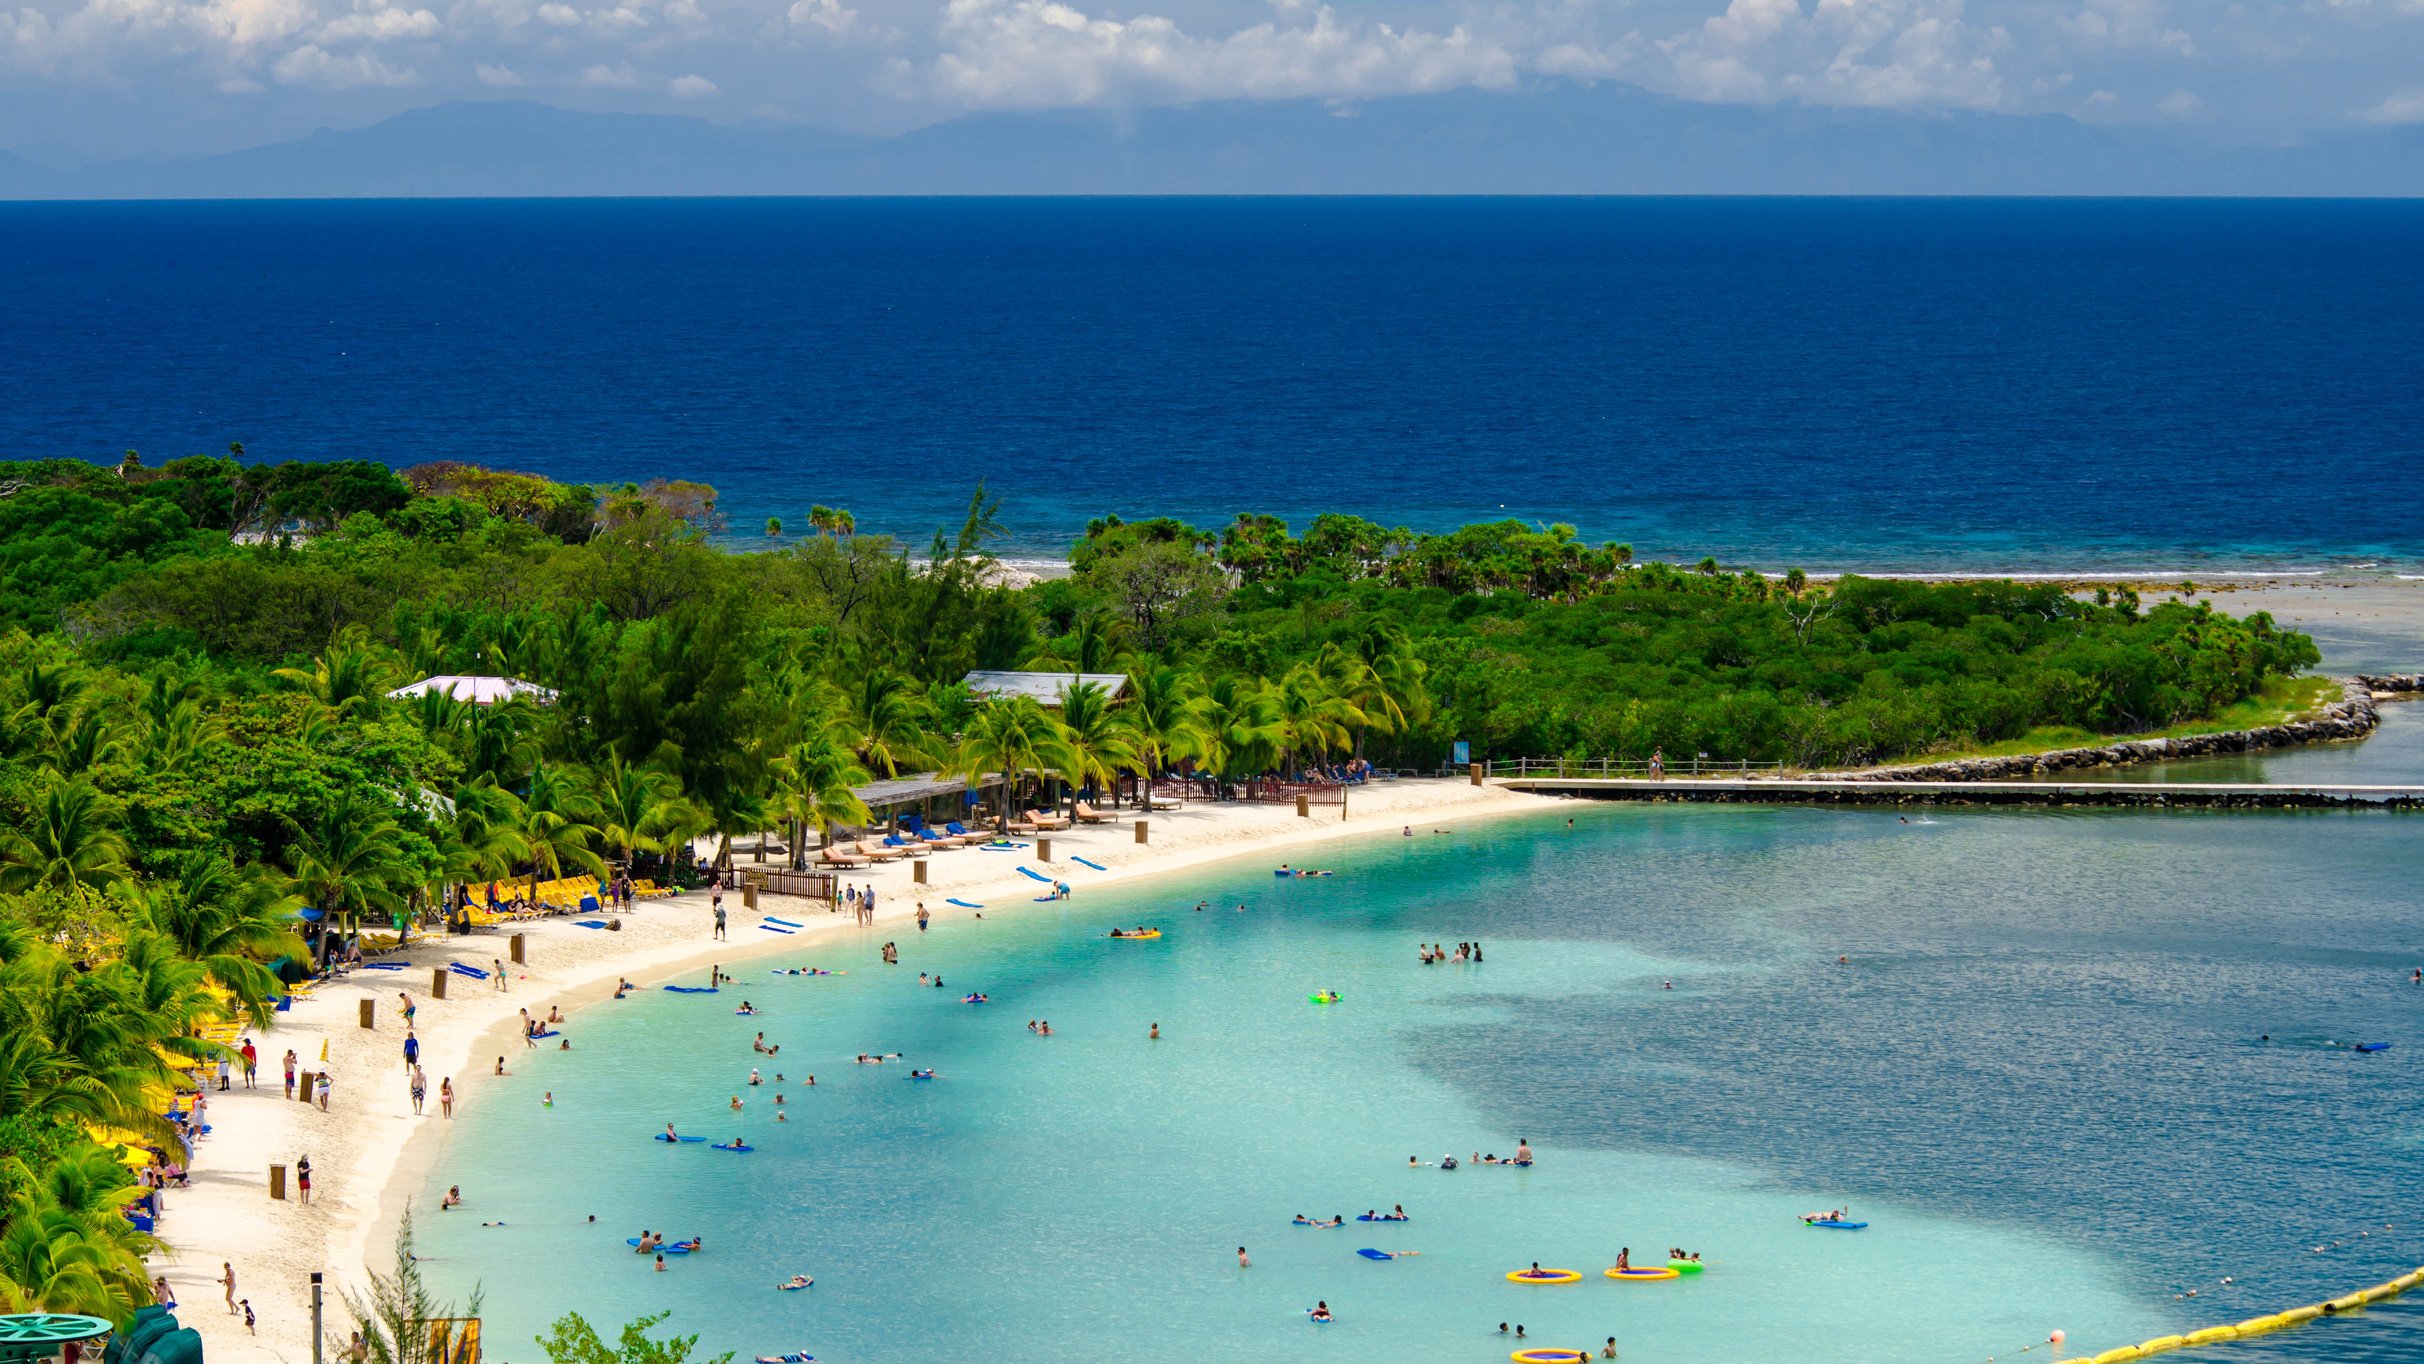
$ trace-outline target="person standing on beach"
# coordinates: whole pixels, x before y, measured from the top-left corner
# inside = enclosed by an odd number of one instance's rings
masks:
[[[408,1071],[416,1066],[420,1048],[416,1035],[409,1028],[402,1048],[405,1067]]]
[[[504,964],[501,959],[492,958],[492,978],[498,992],[507,992],[507,975]]]
[[[256,1087],[255,1080],[257,1064],[257,1051],[251,1038],[245,1037],[240,1048],[245,1086],[248,1090]]]
[[[307,1155],[297,1157],[296,1168],[299,1204],[309,1205],[311,1189],[311,1165]]]
[[[930,917],[929,912],[921,902],[918,906],[915,917],[919,931],[923,932],[927,930]]]
[[[231,1315],[237,1312],[235,1291],[236,1279],[231,1262],[223,1261],[223,1269],[222,1282],[225,1293],[228,1309]]]
[[[416,1116],[423,1114],[426,1091],[426,1080],[425,1073],[417,1063],[412,1066],[410,1078],[410,1093],[413,1111]]]
[[[217,1062],[217,1071],[218,1091],[227,1093],[231,1087],[231,1079],[232,1069],[231,1060],[223,1055]]]
[[[439,1092],[442,1118],[450,1121],[453,1116],[454,1094],[450,1076],[442,1079]]]
[[[726,915],[723,905],[723,897],[719,879],[718,887],[712,892],[711,901],[713,916],[713,927],[711,938],[721,940],[726,939]]]
[[[291,1048],[286,1051],[283,1059],[284,1087],[286,1097],[291,1100],[294,1096],[297,1075],[298,1061],[297,1054]]]
[[[399,996],[404,1020],[409,1030],[412,1025],[416,1012],[416,1007],[412,998],[409,994],[400,992]]]

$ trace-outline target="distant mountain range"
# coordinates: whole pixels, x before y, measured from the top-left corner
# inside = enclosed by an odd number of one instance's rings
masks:
[[[883,139],[812,129],[732,128],[689,117],[574,112],[527,101],[457,102],[413,110],[373,125],[190,160],[109,162],[61,171],[0,152],[0,198],[175,198],[992,194],[1432,194],[2290,195],[2407,197],[2424,194],[2424,127],[2384,128],[2274,150],[2218,150],[2155,131],[2094,128],[2066,117],[1710,105],[1677,100],[1627,86],[1550,83],[1506,93],[1467,91],[1332,106],[1318,101],[1230,102],[1119,112],[978,113]]]

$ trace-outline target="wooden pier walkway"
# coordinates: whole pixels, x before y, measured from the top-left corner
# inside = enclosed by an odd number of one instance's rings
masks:
[[[1538,794],[1625,801],[1792,804],[2010,805],[2204,809],[2424,809],[2424,785],[2155,782],[1942,781],[1808,777],[1673,777],[1662,779],[1537,775],[1493,779],[1493,784]]]

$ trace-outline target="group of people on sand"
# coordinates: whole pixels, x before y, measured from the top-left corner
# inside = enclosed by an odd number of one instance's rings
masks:
[[[1424,965],[1452,961],[1456,963],[1480,963],[1483,959],[1481,943],[1475,942],[1459,942],[1452,956],[1442,944],[1420,944],[1420,959]]]

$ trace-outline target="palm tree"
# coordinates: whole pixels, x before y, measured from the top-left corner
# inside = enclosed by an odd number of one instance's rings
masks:
[[[1331,644],[1324,648],[1316,664],[1336,693],[1364,716],[1364,722],[1355,727],[1354,752],[1361,757],[1367,733],[1396,734],[1429,717],[1431,700],[1423,684],[1427,666],[1414,655],[1409,638],[1395,622],[1373,621],[1360,632],[1352,651]]]
[[[1333,691],[1327,679],[1309,663],[1299,663],[1285,674],[1271,693],[1278,719],[1282,769],[1292,766],[1295,760],[1309,754],[1315,757],[1351,742],[1352,727],[1369,722],[1367,716],[1350,701]]]
[[[1060,724],[1071,762],[1064,770],[1072,785],[1072,807],[1081,788],[1090,793],[1097,782],[1112,782],[1119,773],[1144,770],[1123,718],[1112,710],[1108,690],[1100,683],[1077,681],[1066,689],[1062,698]]]
[[[1283,731],[1277,708],[1268,688],[1251,678],[1228,674],[1215,680],[1194,703],[1194,715],[1201,738],[1200,757],[1207,768],[1227,782],[1267,767],[1270,756],[1282,739]]]
[[[395,670],[383,651],[370,642],[367,630],[357,624],[344,629],[309,669],[288,668],[275,670],[272,676],[283,685],[311,696],[331,711],[349,715],[376,706],[395,683]]]
[[[349,790],[317,813],[310,825],[294,825],[297,836],[288,853],[294,892],[308,905],[357,923],[364,912],[391,914],[404,905],[408,872],[396,848],[400,830],[390,809]]]
[[[598,807],[561,769],[542,763],[532,766],[528,791],[523,799],[521,832],[530,862],[530,898],[535,901],[541,871],[560,877],[567,862],[602,878],[606,873],[605,863],[589,847],[601,834],[593,821],[598,817]]]
[[[609,851],[617,854],[622,869],[629,870],[638,851],[662,852],[672,806],[681,801],[679,779],[664,771],[627,765],[619,753],[609,752],[607,764],[593,772],[590,786],[601,841]]]
[[[795,869],[805,867],[805,829],[816,828],[822,842],[830,842],[830,829],[842,825],[863,825],[872,815],[854,789],[872,778],[834,728],[828,727],[788,747],[770,766],[776,783],[771,802],[791,830],[792,864]]]
[[[1042,642],[1027,664],[1028,668],[1098,674],[1125,671],[1133,659],[1125,646],[1127,624],[1100,607],[1078,614],[1067,633]]]
[[[173,943],[182,956],[198,965],[214,985],[226,991],[245,1008],[255,1026],[267,1026],[270,999],[278,992],[279,980],[262,964],[264,958],[283,955],[301,958],[308,951],[291,927],[301,903],[290,887],[256,864],[240,870],[222,854],[193,853],[181,860],[172,879],[152,883],[128,894],[133,922]]]
[[[1001,775],[999,829],[1006,834],[1012,792],[1026,773],[1034,770],[1071,771],[1077,763],[1057,721],[1032,697],[1010,696],[991,699],[975,711],[964,734],[943,772],[967,777],[969,787],[974,790],[987,772]]]
[[[66,895],[80,907],[89,907],[91,897],[127,875],[128,844],[111,826],[116,814],[113,805],[89,781],[78,778],[54,778],[36,800],[23,830],[0,830],[0,890],[48,889]]]
[[[940,760],[932,751],[931,709],[912,681],[891,668],[866,667],[855,670],[855,682],[846,690],[847,722],[855,737],[853,745],[867,769],[881,772],[886,778],[896,777],[904,764],[919,768]]]
[[[1206,740],[1198,716],[1198,695],[1194,677],[1178,667],[1158,665],[1131,671],[1124,705],[1118,713],[1126,725],[1144,774],[1150,779],[1183,759],[1203,756]]]

